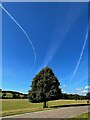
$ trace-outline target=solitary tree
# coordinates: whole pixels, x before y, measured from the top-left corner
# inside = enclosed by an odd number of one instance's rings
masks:
[[[59,99],[61,94],[61,90],[59,86],[60,86],[60,84],[58,80],[51,69],[48,67],[46,67],[40,71],[34,78],[32,82],[31,89],[30,91],[29,89],[28,97],[31,102],[44,102],[43,108],[44,108],[48,107],[46,106],[46,102],[49,100]]]

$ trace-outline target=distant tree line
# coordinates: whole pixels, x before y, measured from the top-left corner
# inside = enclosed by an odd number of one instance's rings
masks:
[[[31,88],[28,92],[28,94],[24,94],[19,92],[13,91],[5,91],[0,89],[0,98],[5,99],[27,99],[28,97],[29,101],[34,102],[44,102],[44,103],[43,107],[45,108],[46,106],[46,102],[52,100],[64,99],[79,100],[86,100],[84,99],[90,100],[90,92],[88,92],[86,96],[76,94],[72,94],[62,93],[60,86],[60,83],[58,79],[55,75],[52,69],[48,67],[43,68],[37,75],[36,73],[36,75],[33,79],[32,81]]]
[[[27,94],[19,93],[21,92],[11,91],[4,91],[0,90],[0,99],[27,99],[27,97],[28,99]]]
[[[28,94],[25,94],[13,91],[4,91],[0,90],[0,99],[27,99],[28,98]],[[90,92],[88,92],[86,96],[76,94],[72,94],[62,93],[62,96],[60,93],[60,97],[57,98],[59,99],[66,99],[70,100],[68,99],[75,100],[90,100]],[[55,100],[55,99],[51,99],[54,100]],[[38,102],[40,102],[39,100]],[[57,100],[58,99],[56,99],[56,100]]]
[[[84,100],[88,99],[87,94],[85,97],[84,95],[72,94],[63,93],[62,95],[62,99],[66,99],[77,100]]]

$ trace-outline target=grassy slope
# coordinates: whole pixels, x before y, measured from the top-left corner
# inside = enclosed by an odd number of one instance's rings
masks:
[[[43,103],[32,103],[30,102],[26,99],[3,99],[2,102],[2,116],[11,115],[23,113],[29,112],[40,111],[41,110],[45,110],[45,108],[44,109],[43,109],[42,105],[43,107]],[[52,109],[50,107],[52,106],[56,106],[68,104],[75,104],[82,103],[86,103],[86,101],[84,100],[80,101],[82,100],[75,101],[77,100],[57,100],[55,101],[49,101],[48,103],[48,107],[50,108],[46,108],[47,109]]]

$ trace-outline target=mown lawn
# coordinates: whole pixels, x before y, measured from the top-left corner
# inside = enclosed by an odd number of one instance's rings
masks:
[[[55,109],[50,107],[59,106],[71,104],[82,104],[80,103],[84,104],[87,103],[86,100],[76,100],[78,101],[74,100],[60,100],[50,101],[47,103],[48,107],[49,108],[43,108],[43,103],[32,103],[30,102],[26,99],[3,99],[2,102],[2,116],[12,115],[24,113],[38,111],[50,109]]]
[[[90,112],[86,113],[85,113],[75,117],[76,118],[89,118],[90,116]]]

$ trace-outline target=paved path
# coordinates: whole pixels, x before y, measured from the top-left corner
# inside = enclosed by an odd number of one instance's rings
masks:
[[[73,107],[59,108],[52,110],[48,110],[36,112],[23,114],[19,115],[10,116],[10,117],[9,116],[4,118],[8,118],[70,118],[70,117],[78,115],[89,111],[90,113],[90,106],[81,106],[77,107]]]

